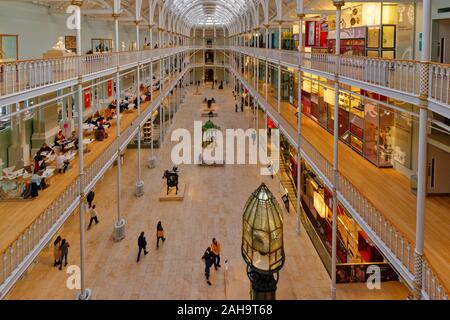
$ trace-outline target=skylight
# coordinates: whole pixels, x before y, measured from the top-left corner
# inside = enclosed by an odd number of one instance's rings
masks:
[[[232,22],[236,16],[240,15],[248,9],[248,0],[172,0],[171,8],[175,13],[183,15],[191,25],[226,25]]]

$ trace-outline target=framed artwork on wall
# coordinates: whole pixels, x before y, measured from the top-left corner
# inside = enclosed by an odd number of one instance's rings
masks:
[[[395,48],[395,41],[396,33],[396,29],[395,25],[383,25],[382,28],[382,48]]]
[[[316,28],[316,22],[314,21],[309,21],[308,24],[308,34],[307,45],[310,46],[315,46],[316,36],[315,38]]]
[[[368,27],[367,36],[367,48],[379,48],[379,36],[380,32],[379,27]]]
[[[18,60],[19,56],[18,41],[18,35],[6,34],[0,34],[0,62],[6,62],[11,61]]]
[[[75,53],[76,53],[77,49],[76,44],[76,36],[65,36],[65,45],[66,49],[67,49]]]
[[[92,45],[92,51],[95,52],[108,52],[112,50],[112,39],[97,39],[93,38],[95,39],[91,39]]]

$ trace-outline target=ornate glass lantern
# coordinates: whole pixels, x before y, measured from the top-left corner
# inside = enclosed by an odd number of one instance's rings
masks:
[[[252,284],[253,299],[274,299],[278,277],[278,273],[284,264],[283,229],[282,211],[276,199],[263,182],[252,194],[246,203],[243,218],[242,255],[248,267],[247,272]],[[277,276],[275,280],[274,274]]]

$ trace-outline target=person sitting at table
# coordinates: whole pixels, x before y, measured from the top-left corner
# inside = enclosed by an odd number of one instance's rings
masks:
[[[107,121],[101,120],[103,121],[99,121],[99,126],[100,124],[104,127],[110,128],[111,127],[111,123],[108,121]]]
[[[21,196],[23,199],[27,199],[31,197],[31,184],[29,182],[25,182],[23,185],[23,187],[22,191]]]
[[[31,180],[31,197],[35,197],[38,196],[38,191],[39,189],[42,190],[48,187],[49,185],[46,184],[44,177],[42,177],[42,172],[40,173],[36,173],[36,172],[32,175]]]
[[[59,131],[56,136],[55,135],[54,142],[55,146],[60,146],[60,142],[65,139],[65,137],[62,132],[62,130],[59,130]]]
[[[45,170],[45,156],[44,156],[38,151],[34,158],[34,166],[35,172],[38,172],[42,170]]]
[[[112,109],[107,108],[105,109],[104,109],[103,113],[103,117],[106,121],[110,121],[113,117],[113,113]]]
[[[78,136],[76,131],[74,131],[76,130],[72,131],[71,140],[73,140],[75,149],[78,149],[78,140],[79,142]]]
[[[86,121],[87,124],[91,124],[95,126],[97,126],[97,121],[93,119],[93,116],[89,116]]]
[[[148,86],[146,92],[146,101],[150,101],[151,100],[151,96],[152,90],[151,86]]]
[[[95,136],[96,140],[101,141],[103,141],[106,137],[107,139],[107,134],[104,128],[102,123],[100,123],[95,132]]]
[[[120,114],[121,113],[126,109],[127,111],[128,109],[129,104],[127,99],[129,98],[127,96],[124,101],[123,99],[122,101],[121,101],[119,106],[120,110]]]
[[[109,109],[116,109],[117,107],[117,100],[113,100],[108,106]]]
[[[62,152],[59,151],[56,158],[56,168],[57,168],[59,173],[65,173],[68,167],[70,162],[67,160],[65,158]]]
[[[54,153],[54,151],[50,146],[49,147],[47,143],[43,143],[43,144],[39,150],[38,153],[47,152],[49,152],[49,154]]]

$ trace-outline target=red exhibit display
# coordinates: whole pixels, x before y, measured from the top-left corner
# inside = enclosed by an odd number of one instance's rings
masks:
[[[305,25],[306,27],[305,38],[305,42],[306,46],[313,47],[326,48],[327,46],[328,29],[328,25],[326,21],[325,22],[317,21],[306,21]]]
[[[90,89],[85,89],[84,92],[84,104],[86,109],[89,108],[90,108],[91,104],[91,94]]]
[[[267,120],[267,128],[274,129],[278,128],[277,127],[276,125],[270,117],[268,115]]]
[[[366,43],[366,39],[367,27],[358,27],[356,28],[352,28],[342,29],[340,35],[341,39],[340,41],[341,45],[340,50],[340,54],[364,56],[365,54]],[[336,43],[336,30],[328,31],[328,49],[329,53],[335,53]]]
[[[113,84],[112,80],[108,80],[108,97],[111,97],[113,94]]]

